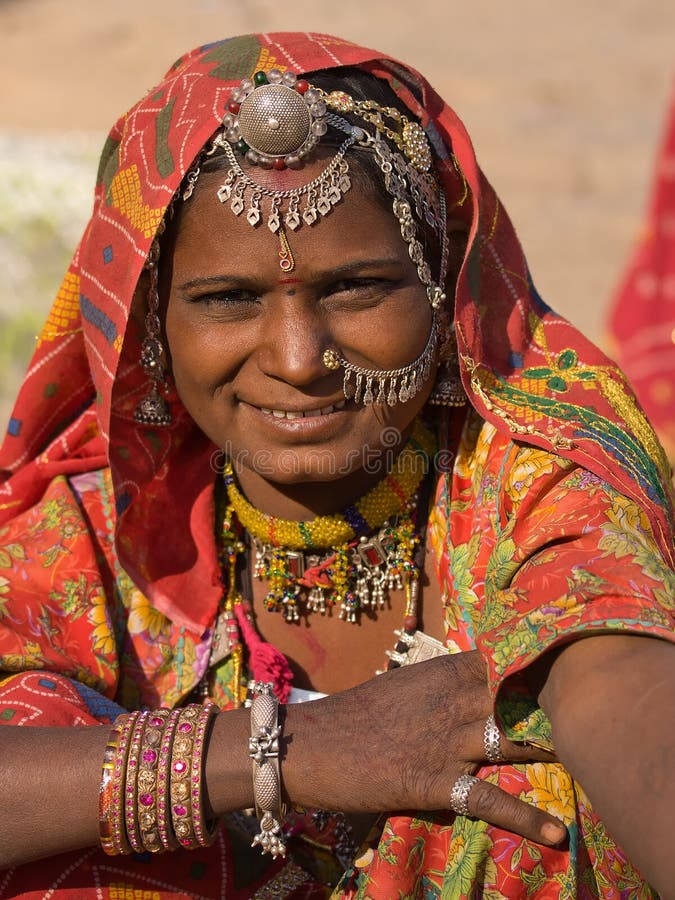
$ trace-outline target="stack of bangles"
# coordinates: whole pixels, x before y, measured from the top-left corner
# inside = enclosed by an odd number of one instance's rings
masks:
[[[193,704],[174,710],[164,709],[123,713],[115,719],[105,748],[99,797],[99,832],[102,849],[111,856],[146,852],[157,853],[181,848],[192,849],[212,845],[218,832],[218,820],[205,818],[204,788],[205,750],[211,726],[218,712],[217,704],[211,703]],[[282,802],[279,763],[279,743],[278,700],[273,696],[271,683],[251,683],[251,733],[249,753],[253,763],[254,796],[261,829],[252,843],[273,856],[286,855],[280,829],[287,809]]]
[[[105,750],[99,798],[99,831],[102,848],[109,855],[167,851],[182,847],[189,849],[210,845],[216,838],[218,820],[205,821],[203,798],[204,776],[204,749],[211,723],[219,710],[215,703],[192,704],[180,709],[124,713],[115,719]]]

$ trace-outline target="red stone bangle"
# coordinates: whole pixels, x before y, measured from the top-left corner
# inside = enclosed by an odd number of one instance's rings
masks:
[[[129,738],[140,712],[119,715],[113,724],[104,755],[101,785],[99,793],[99,830],[101,845],[105,853],[112,856],[132,853],[131,848],[128,842],[124,822],[124,778],[129,747]]]
[[[193,748],[191,782],[192,824],[197,842],[200,846],[210,846],[214,841],[218,833],[219,821],[216,817],[208,822],[204,815],[203,791],[204,787],[204,750],[211,727],[219,711],[217,705],[211,702],[205,705],[200,715],[197,725]]]
[[[174,832],[179,844],[186,849],[193,849],[198,846],[191,820],[191,769],[194,738],[199,713],[202,707],[198,704],[192,704],[181,709],[172,748],[170,775],[170,813]]]
[[[126,777],[124,789],[124,816],[126,827],[127,837],[132,850],[137,853],[143,852],[144,848],[140,840],[137,818],[137,782],[141,745],[141,740],[145,727],[145,723],[151,713],[144,710],[137,719],[130,736],[126,770]]]
[[[204,706],[195,703],[181,710],[172,749],[170,776],[170,806],[173,829],[179,844],[187,850],[208,845],[212,828],[207,830],[203,817],[201,794],[203,779],[202,767],[204,742],[208,723],[218,710],[214,703]]]
[[[162,850],[159,832],[157,786],[160,746],[169,714],[168,710],[161,709],[150,713],[146,719],[141,741],[136,782],[136,811],[139,833],[139,841],[145,851],[158,852]]]
[[[167,850],[177,849],[178,844],[171,826],[171,816],[168,810],[169,803],[170,770],[172,751],[172,745],[181,710],[173,710],[170,714],[163,734],[160,747],[157,776],[157,823],[159,836],[162,849]]]

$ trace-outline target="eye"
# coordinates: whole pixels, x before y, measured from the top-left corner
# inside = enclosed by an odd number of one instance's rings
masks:
[[[342,298],[356,300],[378,300],[392,292],[396,285],[395,281],[379,277],[361,277],[357,278],[341,279],[329,285],[325,291],[325,296],[337,299]]]
[[[203,304],[208,307],[236,307],[257,303],[259,297],[255,292],[244,289],[233,289],[228,290],[215,291],[194,296],[187,297],[188,302],[196,304]]]

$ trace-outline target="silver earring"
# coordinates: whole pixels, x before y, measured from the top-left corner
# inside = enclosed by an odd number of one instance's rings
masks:
[[[173,418],[167,400],[160,392],[160,388],[166,390],[166,370],[163,362],[164,350],[160,337],[161,327],[159,316],[158,270],[159,260],[159,244],[156,238],[151,247],[145,267],[149,274],[150,281],[147,299],[147,311],[145,321],[146,333],[142,344],[140,361],[142,368],[151,381],[149,393],[138,404],[134,413],[134,420],[140,424],[164,427],[172,424]]]
[[[440,354],[440,362],[433,390],[427,402],[432,405],[451,407],[459,407],[465,405],[467,400],[460,374],[457,347],[453,327],[449,326],[444,332]]]

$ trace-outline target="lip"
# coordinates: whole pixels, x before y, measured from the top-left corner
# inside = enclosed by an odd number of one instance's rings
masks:
[[[343,398],[332,403],[325,403],[320,407],[293,408],[284,406],[282,411],[296,415],[292,418],[275,416],[269,407],[261,407],[245,401],[239,401],[255,418],[256,422],[262,426],[275,431],[298,435],[303,434],[310,434],[318,436],[321,431],[331,431],[335,428],[339,428],[350,410]],[[318,408],[323,409],[333,407],[331,412],[305,417],[304,412],[312,412]],[[342,404],[336,409],[336,403]]]

